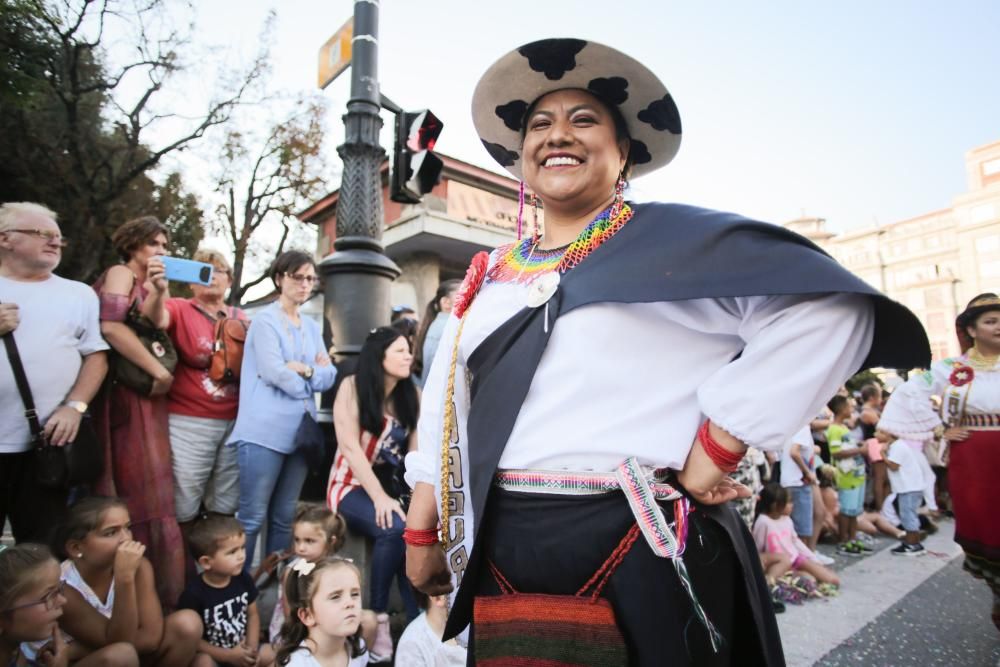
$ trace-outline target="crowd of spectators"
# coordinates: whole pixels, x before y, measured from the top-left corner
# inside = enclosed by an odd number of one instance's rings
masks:
[[[391,583],[396,579],[406,619],[416,623],[401,641],[396,664],[432,665],[437,645],[448,664],[465,664],[457,644],[442,644],[444,600],[416,596],[405,575],[402,533],[406,495],[400,467],[413,441],[419,405],[413,346],[430,359],[455,287],[451,282],[428,307],[430,321],[420,329],[414,310],[396,312],[394,325],[372,331],[350,373],[340,380],[318,324],[299,310],[317,287],[316,263],[309,253],[285,251],[269,267],[275,299],[252,317],[226,303],[233,270],[222,253],[200,248],[191,259],[212,266],[211,280],[189,285],[190,297],[172,297],[163,258],[171,252],[169,228],[151,216],[125,222],[110,237],[119,259],[90,286],[54,275],[67,242],[52,211],[38,204],[12,203],[0,206],[0,335],[16,344],[43,435],[33,434],[11,364],[0,365],[0,526],[9,524],[16,547],[0,546],[1,613],[0,654],[10,664],[212,665],[264,666],[279,658],[296,663],[295,649],[280,651],[284,638],[312,632],[297,620],[311,602],[299,593],[326,582],[312,575],[325,568],[348,538],[371,541],[370,594],[350,633],[351,661],[391,660],[395,649],[388,611]],[[81,425],[93,426],[102,462],[100,474],[82,484],[53,484],[41,472],[37,449],[59,447],[70,461]],[[334,434],[340,445],[330,473],[328,505],[299,502],[308,469],[324,459],[315,398],[336,385]],[[242,361],[220,377],[214,366],[229,322],[243,324]],[[258,591],[280,581],[272,611]]]

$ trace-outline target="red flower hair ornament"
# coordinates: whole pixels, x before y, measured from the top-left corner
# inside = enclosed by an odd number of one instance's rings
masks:
[[[954,386],[962,386],[971,382],[974,378],[974,370],[969,366],[960,364],[956,364],[949,378],[949,383]]]
[[[489,254],[482,250],[473,257],[462,284],[455,298],[453,309],[455,316],[461,319],[474,299],[484,281],[489,262]]]

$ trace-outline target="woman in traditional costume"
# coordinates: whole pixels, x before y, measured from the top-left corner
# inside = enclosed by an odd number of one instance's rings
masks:
[[[414,490],[406,530],[408,574],[418,587],[434,595],[454,587],[446,639],[469,627],[470,664],[518,664],[515,655],[569,664],[662,665],[668,655],[672,665],[783,664],[783,656],[756,550],[744,524],[726,502],[749,492],[727,478],[749,445],[776,452],[858,368],[873,365],[912,367],[930,358],[925,334],[914,316],[847,272],[807,240],[776,226],[689,206],[624,201],[625,178],[644,175],[670,162],[679,147],[681,128],[677,109],[665,86],[644,65],[605,45],[574,39],[548,39],[521,47],[500,59],[484,74],[473,96],[473,121],[488,152],[543,202],[544,228],[472,260],[425,388],[416,450],[407,457],[407,478]]]
[[[956,320],[956,328],[963,355],[934,362],[926,372],[915,375],[894,391],[883,412],[880,424],[892,422],[894,434],[902,438],[919,441],[933,440],[942,434],[949,444],[948,481],[955,521],[955,539],[965,551],[964,569],[977,578],[985,580],[993,592],[992,621],[1000,631],[1000,518],[996,511],[997,472],[1000,468],[1000,307],[1000,296],[986,292],[974,298]],[[931,396],[941,397],[940,408],[934,409]]]

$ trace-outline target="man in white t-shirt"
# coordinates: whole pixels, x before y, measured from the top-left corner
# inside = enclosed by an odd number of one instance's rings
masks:
[[[28,203],[8,203],[0,206],[0,335],[13,334],[40,422],[50,443],[59,447],[74,441],[88,404],[97,392],[107,372],[106,345],[100,334],[98,298],[90,286],[53,275],[65,244],[54,213],[41,205]],[[44,542],[66,506],[67,492],[37,485],[30,431],[6,349],[0,349],[0,527],[9,518],[16,542],[31,541]]]

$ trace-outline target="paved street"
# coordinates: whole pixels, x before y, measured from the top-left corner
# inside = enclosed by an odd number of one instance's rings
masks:
[[[801,606],[789,605],[787,613],[777,616],[789,667],[842,667],[859,665],[885,667],[927,666],[974,667],[1000,665],[1000,636],[989,619],[991,595],[986,585],[961,571],[961,550],[952,540],[954,523],[942,520],[939,534],[929,537],[925,545],[932,553],[920,558],[904,558],[891,555],[888,550],[897,542],[880,537],[876,553],[863,559],[838,558],[835,567],[841,574],[843,589],[839,597],[830,600],[810,601]],[[833,555],[831,546],[821,545],[822,552]]]

